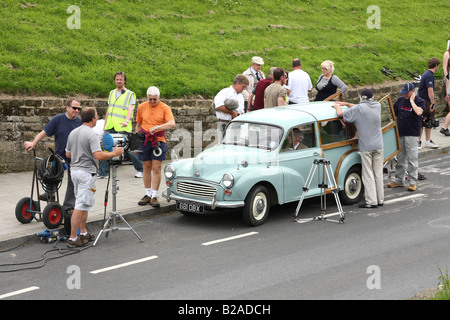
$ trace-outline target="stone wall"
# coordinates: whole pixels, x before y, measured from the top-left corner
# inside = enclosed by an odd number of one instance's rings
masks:
[[[20,97],[0,97],[0,173],[26,171],[32,170],[34,161],[33,152],[26,152],[23,147],[24,141],[32,141],[54,115],[65,112],[64,98]],[[167,131],[167,138],[170,150],[174,150],[175,154],[179,156],[195,156],[203,149],[209,145],[216,143],[218,136],[215,113],[211,107],[212,100],[204,99],[175,99],[167,100],[161,99],[171,107],[176,123],[176,129]],[[376,100],[390,93],[393,102],[399,97],[398,93],[402,87],[400,83],[374,87]],[[445,100],[445,95],[442,81],[436,79],[437,116],[441,117],[446,115],[448,111]],[[96,108],[101,119],[105,115],[107,106],[107,99],[89,99],[79,98],[81,106],[92,106]],[[49,154],[48,147],[53,147],[55,139],[46,137],[38,145],[36,149],[36,156],[42,158]],[[348,91],[343,100],[353,103],[358,103],[360,88],[355,88]],[[144,102],[141,98],[138,103]],[[311,100],[314,94],[310,96]]]

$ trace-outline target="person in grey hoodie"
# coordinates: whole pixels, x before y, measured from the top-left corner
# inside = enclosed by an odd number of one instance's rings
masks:
[[[381,127],[381,104],[373,100],[373,91],[369,89],[364,89],[361,93],[361,99],[360,103],[355,105],[344,102],[337,102],[332,106],[336,108],[338,117],[343,117],[344,122],[350,122],[355,124],[358,134],[358,145],[362,163],[362,179],[365,189],[365,202],[359,205],[360,208],[376,208],[383,205],[384,199],[383,176],[383,143]],[[340,106],[346,106],[351,107],[343,111]]]

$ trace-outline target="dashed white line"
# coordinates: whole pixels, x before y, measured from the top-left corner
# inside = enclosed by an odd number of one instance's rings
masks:
[[[97,274],[100,273],[117,269],[132,265],[144,262],[158,258],[158,256],[150,256],[148,257],[124,263],[109,267],[92,271],[89,273],[93,274]]]
[[[40,289],[40,288],[36,286],[34,286],[27,288],[23,289],[8,293],[1,295],[0,294],[0,299],[2,299],[17,295],[25,293],[36,290]]]
[[[258,234],[258,232],[249,232],[251,233],[247,233],[239,235],[226,238],[216,240],[208,242],[202,243],[202,245],[206,246],[223,242],[228,241],[245,237],[253,235]]]

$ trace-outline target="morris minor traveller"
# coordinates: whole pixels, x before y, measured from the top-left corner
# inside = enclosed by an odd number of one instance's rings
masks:
[[[194,158],[178,160],[167,165],[164,170],[167,188],[163,194],[168,201],[176,200],[176,208],[184,215],[202,214],[207,210],[213,211],[221,209],[241,208],[243,221],[252,227],[263,224],[268,217],[271,207],[299,201],[307,178],[315,159],[324,158],[330,161],[339,191],[339,198],[343,204],[357,204],[363,199],[364,187],[361,176],[361,160],[358,150],[357,133],[353,124],[345,123],[337,116],[332,100],[298,105],[289,105],[258,110],[243,114],[230,121],[226,128],[222,141],[212,147],[206,149]],[[391,99],[387,96],[382,99],[382,125],[385,163],[399,153],[399,139]],[[304,198],[319,197],[321,193],[320,186],[312,184]],[[322,173],[318,170],[311,181],[317,181]]]

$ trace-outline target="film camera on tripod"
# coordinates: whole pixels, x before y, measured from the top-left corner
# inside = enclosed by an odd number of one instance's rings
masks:
[[[141,132],[140,133],[118,132],[116,133],[105,133],[102,142],[104,151],[111,152],[115,146],[119,146],[124,148],[124,153],[120,156],[114,157],[110,159],[112,164],[121,164],[124,159],[125,153],[129,151],[132,152],[139,152],[139,148],[140,148],[145,139],[145,134]],[[155,156],[159,156],[162,152],[158,142],[157,147],[154,147],[153,152]]]
[[[104,218],[103,227],[99,234],[95,240],[93,246],[95,246],[103,233],[104,231],[108,236],[109,231],[128,230],[132,231],[138,238],[141,242],[143,241],[133,228],[127,222],[117,209],[116,199],[116,195],[119,189],[117,182],[117,166],[123,163],[125,152],[139,152],[139,149],[145,139],[145,135],[140,133],[119,132],[115,133],[104,133],[102,141],[104,151],[111,152],[115,146],[123,147],[124,151],[122,155],[114,157],[110,159],[110,164],[112,168],[112,210],[108,218]],[[127,226],[123,227],[116,226],[116,220],[119,219]],[[108,186],[105,192],[105,209],[109,190]]]

